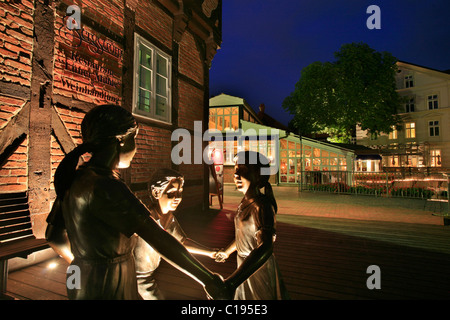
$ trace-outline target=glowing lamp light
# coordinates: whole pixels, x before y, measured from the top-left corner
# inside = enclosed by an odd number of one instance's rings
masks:
[[[58,264],[56,262],[52,262],[48,264],[47,268],[51,270],[55,269],[56,268]]]
[[[214,149],[211,156],[214,164],[223,164],[223,155],[221,151],[217,149]]]

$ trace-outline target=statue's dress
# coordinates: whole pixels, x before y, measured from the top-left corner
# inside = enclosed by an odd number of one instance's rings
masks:
[[[150,218],[144,204],[139,201],[125,184],[115,174],[111,169],[88,165],[78,170],[75,178],[70,188],[65,195],[61,205],[66,230],[69,238],[74,259],[71,264],[79,267],[81,279],[81,288],[68,289],[68,299],[142,299],[138,293],[133,252],[137,237],[135,234],[136,228]]]
[[[235,236],[237,255],[237,263],[238,267],[259,244],[259,233],[263,230],[272,233],[275,242],[275,232],[276,226],[274,209],[267,197],[263,195],[258,197],[248,199],[244,197],[239,206],[234,220],[235,224]],[[237,288],[234,299],[239,300],[269,300],[290,299],[283,281],[274,255],[272,254],[266,262],[251,276]]]
[[[134,253],[136,268],[138,287],[139,293],[144,300],[162,300],[166,299],[159,289],[155,279],[154,274],[160,264],[161,259],[161,255],[140,237],[138,237]],[[159,219],[155,218],[162,228],[174,237],[179,241],[182,242],[186,239],[186,235],[179,224],[176,218],[170,213],[171,217],[162,226]]]

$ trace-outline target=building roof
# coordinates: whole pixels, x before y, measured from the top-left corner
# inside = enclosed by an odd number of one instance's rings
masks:
[[[210,107],[228,106],[237,105],[248,105],[244,99],[242,98],[229,95],[222,93],[221,94],[210,98],[209,103]]]
[[[259,112],[257,114],[258,117],[264,125],[271,127],[272,127],[283,130],[289,130],[288,127],[278,121],[266,113],[265,110],[266,108],[264,104],[260,104],[259,108]]]
[[[402,66],[403,64],[403,66],[407,65],[416,69],[418,69],[427,70],[444,74],[445,76],[449,76],[450,74],[450,69],[448,70],[439,70],[423,66],[408,62],[404,61],[398,60],[397,65]]]

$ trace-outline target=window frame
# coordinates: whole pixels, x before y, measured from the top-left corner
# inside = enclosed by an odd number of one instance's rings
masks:
[[[442,159],[441,150],[439,149],[431,149],[429,154],[430,160],[429,166],[432,167],[441,167],[442,165]]]
[[[405,104],[405,111],[406,113],[410,113],[415,112],[415,97],[409,97],[408,101]]]
[[[405,138],[407,139],[411,139],[416,138],[416,129],[415,122],[409,122],[405,123]]]
[[[428,110],[434,110],[439,109],[439,95],[437,94],[431,94],[427,95],[427,102]],[[432,103],[432,107],[430,107],[430,103]]]
[[[398,138],[398,130],[394,127],[391,128],[393,129],[390,133],[389,131],[388,139],[391,140],[397,140]]]
[[[439,120],[429,120],[428,123],[428,131],[429,137],[439,137],[440,135],[440,125]],[[437,130],[437,135],[436,132],[436,128]],[[433,133],[433,134],[430,133],[434,132]]]
[[[159,122],[172,125],[172,57],[168,54],[160,49],[142,36],[135,32],[134,37],[134,44],[133,77],[133,90],[132,113],[137,116],[150,120]],[[140,72],[142,67],[140,63],[139,56],[142,46],[144,46],[151,51],[152,58],[151,81],[151,86],[150,90],[147,88],[143,88],[150,92],[150,110],[149,112],[139,109],[138,105],[139,101],[140,79]],[[156,103],[158,94],[157,91],[157,77],[160,76],[166,78],[166,100],[167,98],[166,111],[167,115],[164,117],[156,114]],[[157,73],[157,57],[158,55],[167,61],[166,71],[167,75],[165,77],[162,73]]]
[[[414,78],[412,74],[411,74],[404,76],[404,84],[405,88],[410,88],[414,87]]]

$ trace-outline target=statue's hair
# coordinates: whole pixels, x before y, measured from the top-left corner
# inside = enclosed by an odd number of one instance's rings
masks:
[[[234,160],[237,165],[243,165],[248,168],[249,172],[247,179],[252,179],[251,183],[256,185],[259,189],[264,188],[264,194],[268,197],[274,208],[275,212],[277,212],[277,204],[274,195],[273,190],[269,181],[270,175],[268,174],[263,174],[263,168],[270,168],[270,163],[269,159],[262,154],[258,152],[252,151],[241,151],[236,154]]]
[[[156,200],[153,195],[153,190],[156,189],[165,189],[168,184],[174,179],[176,179],[180,180],[183,185],[184,183],[184,176],[179,172],[175,170],[167,168],[164,168],[157,170],[152,176],[148,183],[148,189],[150,197],[152,201],[152,202],[156,202]]]
[[[63,198],[65,193],[70,187],[75,177],[76,169],[80,156],[88,152],[94,153],[106,147],[116,143],[119,148],[119,140],[131,134],[135,134],[137,129],[137,125],[136,121],[130,112],[119,106],[115,105],[99,105],[90,110],[83,119],[81,125],[81,130],[83,143],[74,149],[66,155],[59,165],[55,173],[54,181],[55,189],[57,196]]]

